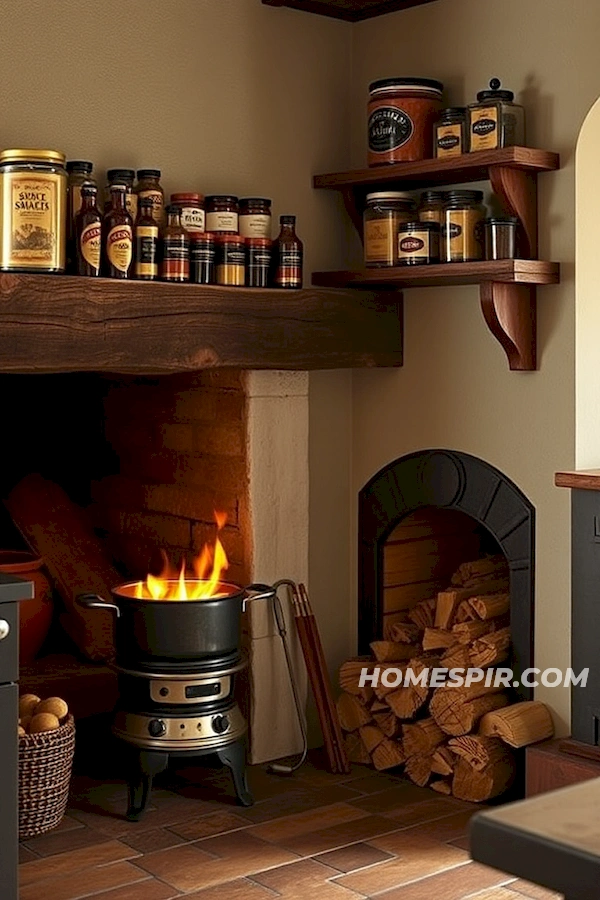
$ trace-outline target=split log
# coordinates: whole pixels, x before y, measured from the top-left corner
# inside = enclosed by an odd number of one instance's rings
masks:
[[[389,712],[389,708],[385,702],[377,699],[374,699],[370,706],[370,710],[374,718],[377,713],[385,712],[384,713]]]
[[[405,762],[405,756],[401,741],[393,740],[386,738],[374,750],[371,757],[375,770],[382,771],[396,767]]]
[[[470,665],[477,668],[486,668],[502,662],[507,659],[510,653],[511,641],[511,632],[509,626],[482,636],[480,639],[474,641],[469,651],[470,659]]]
[[[385,701],[387,695],[397,690],[398,690],[400,684],[403,682],[406,666],[401,666],[399,665],[394,667],[394,679],[389,679],[396,682],[397,673],[400,672],[402,677],[401,681],[398,682],[391,685],[384,684],[382,680],[384,674],[390,667],[385,667],[381,669],[380,676],[377,684],[374,688],[374,693],[377,699],[381,701]]]
[[[393,641],[374,641],[369,645],[378,662],[388,662],[405,661],[409,659],[417,653],[419,649],[418,645],[397,643]]]
[[[358,696],[365,706],[370,707],[372,703],[375,698],[374,689],[369,685],[365,685],[365,687],[361,688]]]
[[[405,771],[409,778],[416,784],[422,787],[426,786],[431,776],[432,770],[432,760],[433,754],[424,755],[418,754],[416,755],[407,757],[405,764]]]
[[[453,625],[452,632],[455,641],[462,645],[466,645],[470,644],[477,639],[495,629],[494,620],[490,621],[486,621],[474,620]]]
[[[409,619],[420,628],[433,627],[435,615],[435,610],[437,603],[437,597],[429,599],[423,600],[416,604],[408,613]]]
[[[455,601],[459,603],[472,597],[500,592],[507,592],[509,587],[508,578],[504,577],[502,578],[493,578],[486,580],[475,586],[459,587],[452,587],[447,590],[440,593],[449,596],[444,596],[443,602],[448,602]],[[436,601],[436,606],[439,599],[439,593]]]
[[[447,745],[443,746],[439,746],[435,751],[432,758],[432,772],[440,775],[447,776],[452,774],[456,763],[456,757]]]
[[[389,636],[391,640],[398,643],[402,643],[413,644],[417,643],[421,640],[422,630],[418,625],[408,622],[398,622],[390,626]]]
[[[396,737],[400,729],[400,724],[397,718],[387,705],[388,704],[383,704],[385,711],[379,712],[374,712],[372,706],[371,709],[374,720],[378,728],[380,728],[386,737],[391,738]]]
[[[540,701],[523,701],[500,710],[489,712],[483,717],[480,723],[480,734],[489,736],[494,735],[513,747],[518,748],[552,737],[554,733],[553,722],[548,708]]]
[[[383,731],[373,724],[368,724],[359,728],[359,735],[368,753],[371,754],[375,749],[385,738]]]
[[[468,687],[464,686],[444,686],[435,690],[428,709],[436,722],[443,731],[454,736],[464,735],[472,731],[478,722],[486,713],[507,705],[509,700],[506,694],[501,693],[502,687],[492,685],[488,687],[479,683]]]
[[[474,802],[480,802],[488,800],[501,794],[510,786],[515,777],[516,765],[510,752],[506,746],[504,756],[480,772],[472,768],[465,759],[458,759],[452,782],[452,792],[455,797],[462,800]]]
[[[459,567],[453,575],[450,582],[454,585],[461,585],[471,580],[480,578],[494,574],[501,574],[508,571],[508,566],[506,558],[500,554],[494,555],[463,563]]]
[[[360,695],[362,690],[359,686],[361,672],[366,667],[371,673],[374,667],[374,662],[371,656],[358,656],[350,659],[343,663],[339,670],[338,676],[338,680],[341,690],[356,695]]]
[[[469,647],[460,644],[456,644],[450,648],[441,658],[441,665],[450,669],[466,669],[472,664],[470,654]]]
[[[431,717],[413,723],[404,725],[402,729],[403,733],[403,744],[407,756],[432,754],[436,747],[446,740],[446,735],[439,727],[433,718]]]
[[[435,617],[434,624],[436,628],[449,629],[454,624],[454,620],[457,608],[460,601],[456,591],[439,592],[437,596]]]
[[[362,726],[368,724],[372,719],[371,715],[359,698],[351,694],[346,693],[342,693],[338,699],[336,706],[341,727],[345,731],[350,732],[355,731]]]
[[[480,595],[472,597],[468,600],[470,605],[482,620],[488,620],[505,614],[510,611],[510,594],[501,592],[487,595]]]
[[[451,795],[452,789],[451,780],[440,779],[439,780],[433,781],[430,784],[431,789],[445,795]]]
[[[459,603],[455,617],[455,624],[458,624],[469,621],[473,621],[477,618],[476,614],[470,605],[469,600],[465,599]]]
[[[446,649],[456,643],[456,637],[451,632],[438,628],[425,628],[422,640],[423,650],[427,651],[437,649]]]
[[[361,739],[358,731],[344,735],[344,745],[347,756],[350,762],[361,765],[370,765],[371,759]]]
[[[420,683],[412,683],[395,690],[385,696],[385,701],[399,719],[413,719],[416,713],[424,704],[429,696],[430,690],[427,685]],[[416,678],[425,670],[436,663],[431,660],[423,661],[417,658],[410,661],[407,668],[412,670]]]
[[[476,734],[468,734],[450,739],[448,746],[457,756],[466,760],[472,768],[478,771],[482,771],[499,760],[503,759],[505,755],[505,747],[500,739]]]

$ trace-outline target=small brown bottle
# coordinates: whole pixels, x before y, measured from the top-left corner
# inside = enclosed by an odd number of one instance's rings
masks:
[[[79,276],[99,276],[101,264],[102,230],[102,217],[97,205],[98,188],[94,183],[87,182],[80,186],[81,198],[81,207],[75,218],[76,271]]]
[[[102,273],[107,277],[126,279],[131,277],[133,266],[133,226],[132,219],[126,207],[126,185],[113,184],[110,188],[111,206],[104,216],[102,227]]]
[[[154,220],[153,211],[154,206],[152,198],[147,197],[139,198],[138,213],[134,228],[135,260],[134,270],[136,279],[143,280],[157,280],[159,273],[159,240],[160,236],[158,223]]]
[[[162,280],[174,282],[189,282],[189,251],[190,243],[189,234],[181,224],[181,207],[171,205],[166,207],[167,223],[164,233],[161,272]]]
[[[303,243],[297,236],[295,232],[296,216],[280,216],[281,231],[272,246],[273,256],[274,288],[302,288],[303,251]]]

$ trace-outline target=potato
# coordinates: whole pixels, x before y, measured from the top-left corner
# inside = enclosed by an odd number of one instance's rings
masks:
[[[58,718],[54,715],[50,713],[41,713],[33,716],[29,726],[29,733],[32,734],[59,729],[60,725]]]
[[[23,694],[19,700],[19,717],[29,716],[33,715],[33,711],[41,701],[39,697],[33,694]]]
[[[66,702],[60,698],[56,697],[52,697],[38,703],[33,712],[33,715],[38,715],[44,713],[50,713],[60,720],[64,719],[68,713],[68,706]]]
[[[23,716],[19,718],[19,724],[25,731],[26,732],[28,731],[32,716],[28,715],[29,716]]]

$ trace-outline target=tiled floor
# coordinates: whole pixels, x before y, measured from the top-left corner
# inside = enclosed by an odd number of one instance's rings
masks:
[[[21,844],[21,900],[172,900],[183,896],[188,900],[348,900],[367,897],[382,900],[502,900],[557,900],[558,895],[468,860],[467,827],[475,806],[423,790],[398,778],[355,766],[350,776],[330,776],[315,758],[290,779],[271,775],[256,766],[248,774],[257,804],[248,810],[236,806],[228,774],[219,770],[194,768],[167,773],[152,795],[152,807],[139,824],[125,821],[125,787],[119,783],[75,778],[69,812],[57,830]]]

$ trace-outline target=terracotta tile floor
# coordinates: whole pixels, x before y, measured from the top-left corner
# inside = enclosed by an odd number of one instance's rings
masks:
[[[477,807],[433,794],[388,774],[377,774],[364,767],[355,767],[349,776],[329,776],[316,754],[293,778],[279,778],[254,766],[248,776],[257,803],[250,810],[236,806],[228,772],[204,768],[188,768],[164,773],[152,795],[151,807],[139,824],[124,820],[126,789],[122,783],[75,777],[67,816],[54,832],[21,843],[21,900],[173,900],[182,896],[189,900],[334,900],[373,898],[380,900],[480,900],[559,900],[558,895],[468,860],[468,820]]]

